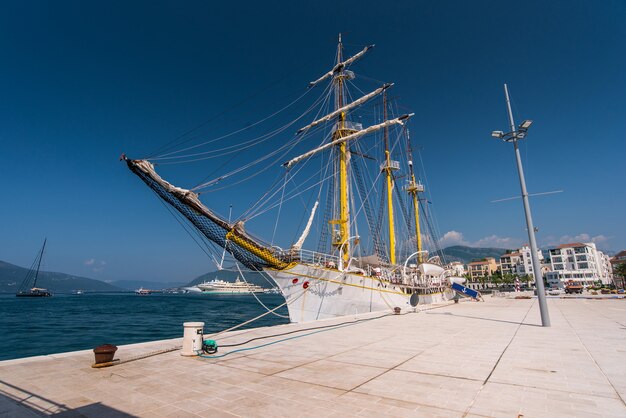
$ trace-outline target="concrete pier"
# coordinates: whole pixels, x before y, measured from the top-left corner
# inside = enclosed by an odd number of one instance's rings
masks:
[[[251,417],[368,417],[441,417],[573,417],[625,417],[626,410],[626,299],[548,299],[552,328],[541,328],[537,300],[518,300],[487,297],[485,302],[468,302],[443,306],[413,314],[388,316],[348,325],[215,359],[188,358],[175,351],[103,369],[92,369],[93,353],[84,351],[0,362],[0,417],[27,417],[51,415],[66,417]],[[315,324],[295,324],[229,333],[216,338],[221,346],[257,337],[316,326],[355,320],[349,317]],[[116,357],[123,360],[135,355],[179,345],[181,339],[121,346]],[[217,355],[241,348],[249,348],[299,334],[253,341],[243,346],[219,349]]]

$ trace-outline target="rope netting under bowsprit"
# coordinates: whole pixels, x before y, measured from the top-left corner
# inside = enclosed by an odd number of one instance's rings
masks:
[[[156,192],[158,196],[177,210],[187,219],[207,238],[221,247],[225,248],[229,252],[240,262],[247,267],[253,269],[258,270],[264,267],[268,267],[272,264],[254,254],[251,250],[254,250],[253,246],[241,239],[242,246],[241,246],[226,238],[230,231],[226,225],[221,225],[202,214],[194,210],[179,200],[180,199],[164,187],[141,170],[133,170],[150,188]]]

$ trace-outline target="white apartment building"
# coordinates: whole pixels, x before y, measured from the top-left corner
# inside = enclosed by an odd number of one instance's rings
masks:
[[[599,270],[599,279],[602,280],[603,284],[608,284],[613,283],[613,273],[612,264],[610,261],[610,257],[599,250],[596,252],[597,256],[597,263]]]
[[[547,275],[548,283],[552,286],[564,287],[564,283],[570,280],[581,282],[584,285],[592,285],[595,281],[600,280],[605,284],[612,283],[612,272],[611,265],[607,256],[597,249],[594,243],[568,243],[549,249],[552,272]]]
[[[502,274],[513,274],[519,276],[528,275],[534,278],[532,263],[531,250],[529,246],[524,246],[511,253],[502,255],[500,258],[500,266]],[[540,262],[543,261],[543,256],[540,249],[536,251]]]

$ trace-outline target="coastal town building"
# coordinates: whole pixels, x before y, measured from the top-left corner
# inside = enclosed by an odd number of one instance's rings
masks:
[[[617,266],[619,264],[626,264],[626,250],[623,250],[614,255],[610,260],[611,263],[613,267]]]
[[[616,269],[618,265],[622,264],[626,264],[626,250],[619,252],[610,259],[611,266],[612,270]],[[621,275],[613,273],[613,281],[616,287],[619,288],[624,289],[625,285],[626,285],[625,281],[625,277]]]
[[[468,272],[470,276],[470,280],[475,281],[479,278],[488,276],[494,273],[498,268],[498,267],[494,257],[488,257],[483,260],[471,262],[468,265]]]
[[[456,261],[455,262],[451,262],[448,266],[449,269],[452,270],[454,276],[459,277],[464,277],[467,272],[463,263]]]
[[[551,287],[564,287],[565,282],[572,280],[576,281],[588,286],[599,280],[604,284],[608,284],[612,283],[612,271],[611,264],[608,257],[603,253],[597,249],[594,243],[582,243],[579,242],[560,245],[554,248],[549,248],[551,268],[552,271],[546,274],[547,281]]]
[[[599,279],[605,284],[609,284],[613,283],[613,271],[609,256],[598,250],[596,253],[597,263],[599,275]]]
[[[604,284],[612,284],[619,288],[623,288],[626,284],[624,278],[613,274],[614,267],[622,263],[626,264],[626,251],[622,251],[611,258],[596,248],[595,243],[583,243],[577,242],[564,244],[537,252],[541,265],[542,276],[548,281],[548,287],[564,288],[566,283],[570,280],[577,281],[586,286],[590,286],[600,281]],[[453,270],[453,275],[467,277],[466,286],[476,290],[481,290],[493,287],[492,276],[499,273],[503,276],[510,275],[516,276],[522,279],[526,276],[531,276],[527,286],[533,286],[534,280],[531,252],[530,247],[526,245],[500,256],[499,260],[489,257],[481,260],[468,263],[466,272],[462,263],[456,262],[450,263],[447,267]]]
[[[502,274],[512,274],[518,276],[528,275],[534,278],[532,263],[531,250],[529,246],[523,246],[515,251],[505,254],[500,257],[500,267]],[[536,251],[540,262],[543,261],[543,255],[540,249]]]
[[[517,273],[519,275],[528,275],[534,278],[533,268],[532,263],[531,250],[529,246],[524,246],[518,250],[521,255],[521,262],[518,266]],[[537,254],[539,262],[543,261],[543,255],[541,250],[537,250]]]
[[[513,252],[505,254],[500,257],[500,266],[502,274],[516,274],[517,270],[517,265],[521,263],[521,255],[519,251],[515,251],[517,252]]]

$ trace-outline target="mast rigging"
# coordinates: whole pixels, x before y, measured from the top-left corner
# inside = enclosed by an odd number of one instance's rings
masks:
[[[363,50],[346,60],[341,63],[341,56],[338,62],[333,68],[333,69],[318,79],[314,81],[309,83],[309,88],[313,87],[323,81],[337,73],[342,72],[346,66],[347,66],[359,59],[376,45],[372,45],[366,46]],[[341,33],[339,36],[339,47],[342,48]],[[341,52],[338,52],[339,57]]]
[[[386,125],[383,132],[385,153],[385,162],[381,170],[385,172],[386,179],[387,195],[388,232],[389,236],[389,260],[392,265],[396,264],[396,247],[394,218],[393,201],[393,186],[392,171],[399,168],[397,161],[391,161],[390,155],[388,135],[388,125]],[[383,119],[385,123],[387,120],[387,97],[386,90],[383,94]]]
[[[413,209],[415,220],[415,228],[418,262],[420,263],[423,261],[422,244],[419,215],[419,200],[418,193],[424,192],[424,186],[416,181],[413,165],[412,157],[412,150],[409,130],[406,128],[407,148],[409,160],[408,160],[410,180],[407,189],[407,191],[412,198]]]
[[[238,263],[270,277],[288,302],[289,318],[294,323],[394,308],[410,309],[418,304],[438,303],[450,298],[449,286],[451,281],[438,261],[423,262],[426,257],[419,253],[419,265],[407,268],[408,260],[416,254],[407,256],[412,246],[412,218],[406,192],[412,197],[418,250],[422,249],[419,218],[421,185],[415,178],[410,140],[406,130],[407,148],[398,145],[403,139],[401,129],[390,131],[390,126],[403,125],[414,114],[406,114],[389,120],[386,90],[393,84],[385,84],[353,101],[348,88],[355,77],[349,66],[372,48],[368,47],[348,59],[343,59],[343,46],[340,33],[333,68],[317,80],[310,83],[310,87],[326,80],[323,96],[291,122],[242,144],[230,144],[221,150],[197,152],[184,156],[206,158],[240,152],[243,145],[252,147],[298,123],[314,108],[318,113],[296,135],[248,163],[244,164],[215,180],[201,184],[190,190],[174,186],[160,177],[149,161],[123,159],[131,170],[166,203],[188,220],[203,238],[223,248],[221,266],[227,251]],[[263,161],[286,161],[284,156],[308,137],[319,133],[321,137],[313,149],[283,163],[288,169],[300,162],[307,162],[292,170],[283,170],[282,187],[278,178],[264,194],[236,221],[219,215],[200,201],[197,191],[237,174]],[[274,247],[274,235],[270,243],[245,232],[244,223],[279,207],[273,233],[284,227],[280,215],[283,204],[313,188],[320,188],[301,235],[292,237],[293,245]],[[382,122],[378,115],[362,114],[368,123],[366,129],[351,111],[382,93],[384,108]],[[403,176],[394,172],[406,164],[405,158],[391,159],[400,149],[401,155],[408,148],[408,187],[402,188]],[[314,225],[320,236],[317,252],[302,248]],[[360,231],[374,244],[374,253],[363,253],[371,247],[359,245]],[[309,158],[325,151],[317,169]],[[366,159],[372,150],[378,154],[373,165],[368,167]],[[432,236],[433,228],[429,215],[421,219]],[[356,141],[366,135],[383,130],[370,141]],[[287,185],[296,174],[301,179],[292,190]],[[269,168],[274,163],[233,184],[245,181]],[[361,230],[363,217],[367,220],[369,231]],[[174,152],[161,159],[179,158],[180,154]],[[379,204],[377,217],[369,203]],[[316,221],[317,207],[325,209]],[[359,258],[354,249],[358,244],[361,249]],[[328,196],[325,203],[321,202],[322,192]],[[383,230],[388,222],[388,238]],[[309,204],[302,201],[306,212]],[[210,192],[224,187],[213,187]]]
[[[311,128],[321,123],[329,121],[343,113],[354,108],[363,104],[372,98],[381,93],[393,85],[393,83],[386,83],[381,87],[366,95],[340,108],[300,129],[295,133],[298,134]]]

